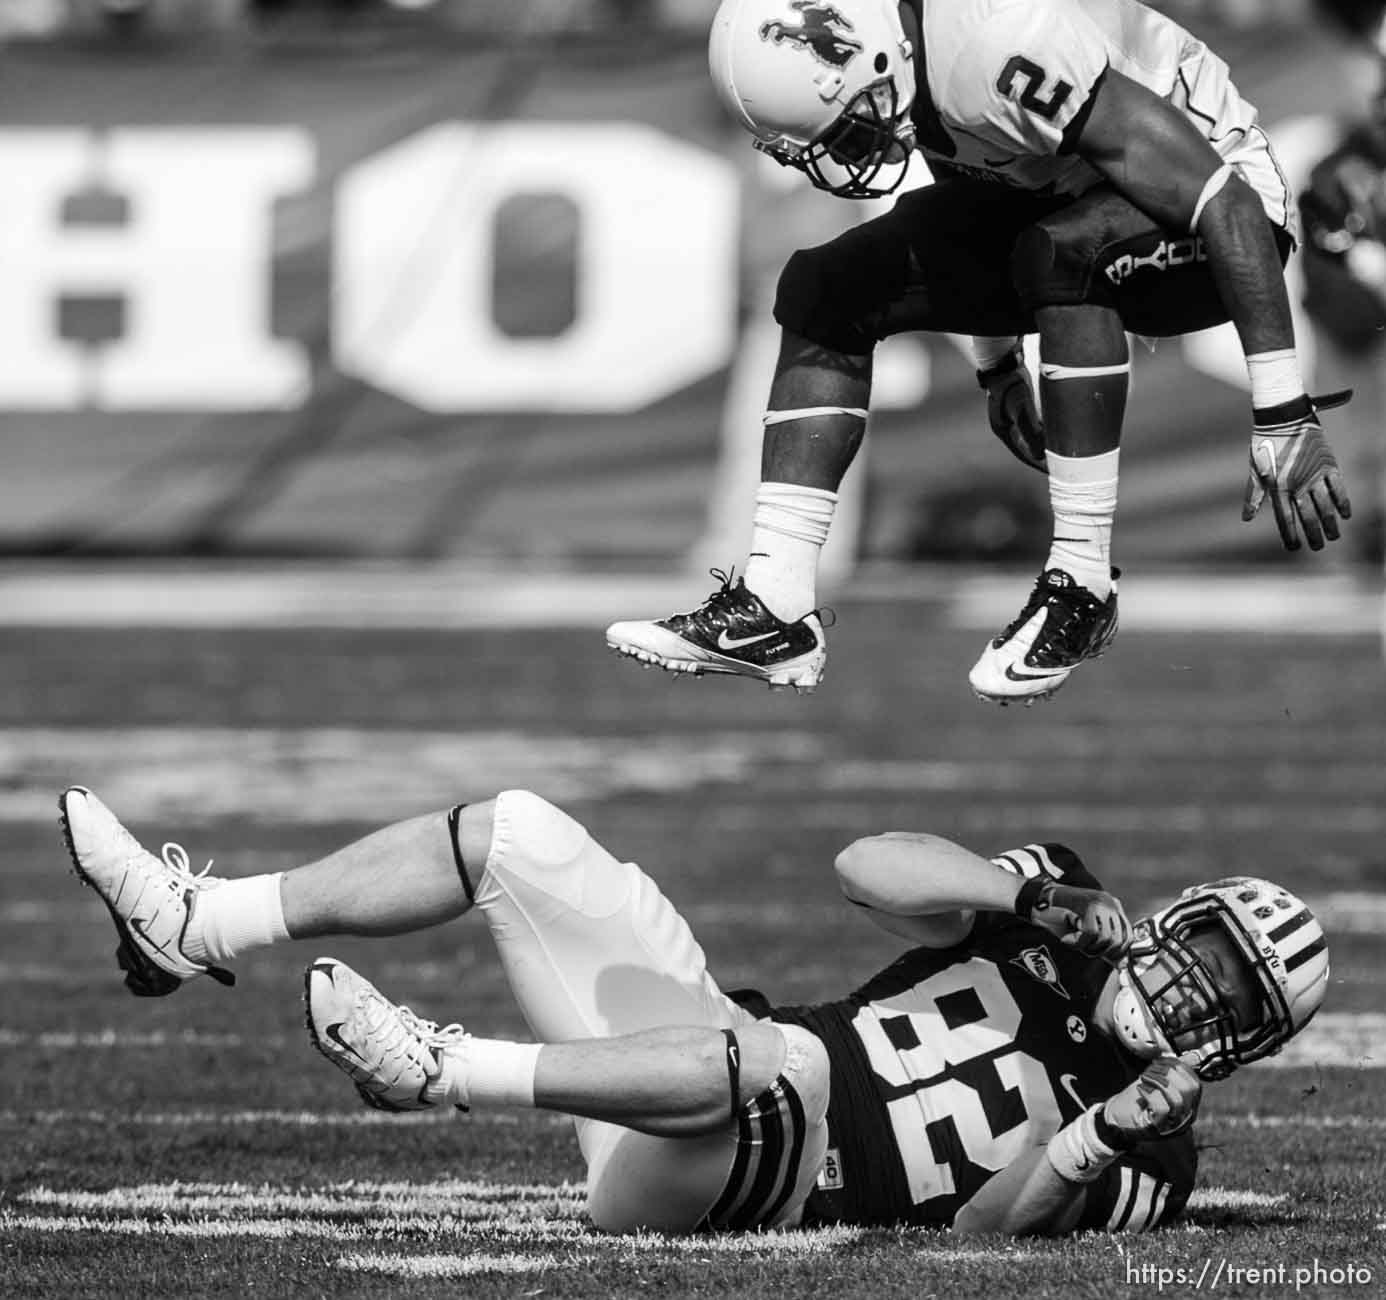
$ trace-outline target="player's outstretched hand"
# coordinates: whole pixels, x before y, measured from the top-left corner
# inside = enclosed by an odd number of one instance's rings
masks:
[[[1104,1104],[1102,1115],[1108,1124],[1129,1141],[1142,1141],[1170,1137],[1182,1131],[1194,1122],[1202,1096],[1202,1084],[1195,1070],[1183,1061],[1173,1056],[1162,1056],[1149,1063],[1138,1077]]]
[[[1026,882],[1017,896],[1016,909],[1018,914],[1083,952],[1115,962],[1126,952],[1132,937],[1132,927],[1119,900],[1106,892],[1066,885],[1050,880]]]
[[[1318,410],[1342,405],[1351,397],[1351,390],[1301,400],[1305,409],[1287,411],[1285,419],[1254,425],[1250,448],[1250,470],[1246,486],[1242,515],[1244,522],[1254,518],[1269,494],[1277,527],[1286,550],[1299,550],[1302,533],[1311,550],[1321,550],[1326,540],[1337,540],[1340,535],[1338,520],[1350,518],[1351,508],[1339,467],[1317,417]]]
[[[1028,466],[1047,474],[1043,426],[1029,373],[1018,349],[994,368],[977,372],[978,383],[987,395],[988,417],[991,429],[1012,454]]]

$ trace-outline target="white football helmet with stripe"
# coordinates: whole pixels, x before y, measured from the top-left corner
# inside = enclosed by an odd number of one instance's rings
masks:
[[[913,48],[901,24],[896,0],[723,0],[713,20],[709,49],[710,72],[719,97],[755,137],[755,146],[781,163],[804,171],[816,187],[844,198],[873,198],[893,192],[904,178],[916,134],[910,115],[916,89]]]
[[[1113,1011],[1121,1042],[1144,1058],[1167,1053],[1186,1056],[1205,1080],[1221,1079],[1239,1066],[1276,1053],[1309,1022],[1324,1001],[1329,969],[1327,942],[1320,924],[1302,900],[1271,881],[1235,876],[1185,890],[1174,904],[1135,924],[1136,937],[1117,971],[1118,985]],[[1188,938],[1212,925],[1230,940],[1254,982],[1259,1014],[1254,1024],[1242,1024],[1216,986]]]

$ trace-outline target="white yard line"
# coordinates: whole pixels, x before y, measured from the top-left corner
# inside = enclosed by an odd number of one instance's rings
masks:
[[[450,1125],[460,1121],[451,1111],[399,1115],[367,1110],[344,1112],[319,1112],[286,1110],[216,1109],[140,1112],[53,1109],[33,1111],[0,1110],[0,1125],[70,1127],[79,1125],[113,1129],[125,1126],[160,1128],[237,1128],[269,1126],[293,1128],[339,1128]],[[521,1122],[513,1112],[501,1111],[473,1111],[465,1121],[470,1124],[513,1126]],[[546,1116],[541,1122],[556,1127],[571,1127],[571,1120],[560,1116]]]
[[[1193,1210],[1206,1210],[1240,1208],[1267,1208],[1287,1203],[1290,1199],[1287,1194],[1271,1194],[1239,1189],[1232,1189],[1219,1186],[1195,1188],[1188,1202],[1188,1207]]]
[[[490,570],[468,567],[379,564],[195,565],[60,565],[29,563],[0,570],[0,626],[240,628],[411,628],[430,629],[572,627],[599,630],[618,618],[654,617],[693,606],[713,588],[712,579],[700,573],[618,574]],[[1271,570],[1128,574],[1121,589],[1122,623],[1129,628],[1200,630],[1254,629],[1334,636],[1377,633],[1382,617],[1379,585],[1340,574],[1296,574]],[[1033,582],[1034,571],[1001,572],[945,566],[895,569],[862,568],[842,594],[858,598],[942,603],[946,625],[992,631],[1013,616]],[[828,604],[838,594],[825,587]]]
[[[365,808],[371,821],[383,822],[455,802],[460,790],[493,792],[516,786],[538,789],[557,804],[632,792],[678,792],[706,786],[748,782],[759,770],[824,758],[824,741],[807,732],[728,732],[641,738],[530,734],[511,730],[464,731],[330,728],[30,728],[0,728],[0,820],[57,824],[56,796],[78,772],[126,821],[246,817],[263,824],[308,824],[359,820]]]

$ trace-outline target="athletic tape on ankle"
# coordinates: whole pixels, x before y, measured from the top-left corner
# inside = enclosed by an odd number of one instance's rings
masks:
[[[729,1080],[730,1100],[730,1118],[734,1121],[740,1112],[739,1087],[741,1060],[738,1040],[734,1031],[724,1028],[725,1049]]]
[[[790,485],[762,484],[758,490],[752,525],[822,547],[828,537],[838,498],[836,493],[821,489],[801,488]]]
[[[1210,175],[1204,186],[1196,203],[1188,228],[1191,233],[1195,233],[1202,214],[1206,206],[1225,186],[1234,174],[1232,167],[1225,163]]]
[[[866,420],[868,416],[868,411],[860,408],[848,408],[837,406],[823,406],[766,412],[762,423],[767,427],[793,421],[827,416],[844,415]]]
[[[1095,1115],[1098,1107],[1092,1107],[1077,1119],[1058,1131],[1046,1146],[1047,1159],[1058,1175],[1069,1182],[1082,1184],[1094,1182],[1117,1158],[1120,1153],[1100,1140],[1097,1134]]]
[[[1041,378],[1051,380],[1066,380],[1107,377],[1128,374],[1130,369],[1129,360],[1118,365],[1083,367],[1073,367],[1041,362],[1039,368]]]

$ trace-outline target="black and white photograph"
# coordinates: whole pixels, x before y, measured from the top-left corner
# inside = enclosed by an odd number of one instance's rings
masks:
[[[1386,0],[0,0],[0,1294],[10,1300],[269,1298],[1075,1300],[1202,1295],[1372,1300],[1386,1289]]]

